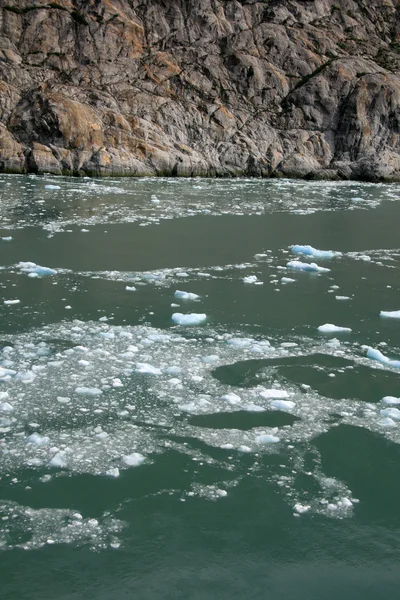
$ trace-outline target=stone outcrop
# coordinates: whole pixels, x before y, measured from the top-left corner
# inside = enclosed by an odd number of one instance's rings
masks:
[[[139,175],[216,176],[242,175],[356,179],[378,181],[400,180],[400,0],[56,0],[0,0],[0,171],[121,176]]]

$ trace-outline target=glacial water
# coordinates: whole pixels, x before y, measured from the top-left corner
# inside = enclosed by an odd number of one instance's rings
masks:
[[[400,312],[400,188],[396,185],[292,181],[177,179],[100,180],[26,176],[0,176],[0,592],[2,600],[131,600],[212,600],[264,598],[307,600],[373,600],[397,597],[400,578]]]

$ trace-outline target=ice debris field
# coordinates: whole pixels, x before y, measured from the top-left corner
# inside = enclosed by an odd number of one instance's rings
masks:
[[[146,325],[112,325],[105,314],[95,321],[72,318],[19,333],[2,334],[0,349],[0,478],[20,499],[0,497],[0,550],[19,548],[27,550],[54,544],[89,544],[93,549],[120,548],[126,524],[116,510],[89,516],[68,508],[31,508],[28,491],[46,488],[85,475],[114,484],[129,477],[149,472],[173,452],[183,458],[188,484],[168,487],[154,479],[152,494],[169,494],[178,502],[190,502],[195,498],[221,502],[248,476],[269,481],[297,519],[302,515],[341,519],[351,517],[359,500],[345,482],[324,473],[322,458],[315,441],[340,425],[356,426],[400,444],[400,400],[396,391],[379,393],[367,402],[361,392],[326,395],[323,385],[311,385],[296,375],[298,368],[309,369],[331,381],[352,381],[369,373],[400,374],[400,348],[382,341],[379,347],[364,345],[353,326],[348,328],[345,311],[354,304],[354,297],[334,281],[335,269],[354,262],[361,268],[397,268],[400,250],[377,249],[347,253],[294,243],[276,250],[265,249],[247,261],[221,265],[163,268],[143,271],[61,269],[51,260],[37,264],[23,256],[2,266],[2,274],[14,283],[5,290],[2,304],[5,315],[25,308],[14,281],[30,286],[67,284],[76,290],[79,280],[97,279],[120,284],[126,297],[134,303],[144,289],[165,288],[170,292],[168,325],[164,328]],[[168,180],[157,194],[152,193],[152,180],[139,180],[132,186],[123,181],[41,179],[33,176],[20,179],[0,208],[0,224],[16,233],[1,237],[7,251],[15,245],[20,229],[34,224],[47,231],[49,237],[80,227],[78,235],[91,233],[87,227],[108,223],[137,222],[142,225],[157,225],[164,219],[213,215],[257,215],[280,210],[303,216],[316,212],[376,208],[382,199],[397,200],[396,187],[347,183],[268,182],[276,194],[270,203],[263,198],[265,187],[253,179],[234,182],[195,180],[185,187],[186,198],[180,201],[181,180]],[[265,335],[221,325],[204,307],[205,296],[191,282],[237,280],[244,294],[257,295],[270,288],[277,292],[295,293],[301,282],[321,282],[344,311],[339,321],[315,323],[306,334],[272,331]],[[385,326],[395,327],[400,315],[399,307],[387,305],[375,313]],[[56,220],[45,218],[49,209],[58,211]],[[270,457],[275,457],[279,468],[270,468]],[[29,198],[27,212],[22,199]]]

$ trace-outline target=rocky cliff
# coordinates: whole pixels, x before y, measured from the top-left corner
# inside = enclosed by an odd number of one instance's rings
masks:
[[[90,0],[86,1],[0,0],[0,171],[100,175],[236,175],[347,178],[370,180],[400,180],[400,0]]]

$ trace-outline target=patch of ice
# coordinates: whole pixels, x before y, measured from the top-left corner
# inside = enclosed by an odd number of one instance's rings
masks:
[[[380,316],[384,318],[395,319],[400,319],[400,310],[396,311],[382,311],[380,312]]]
[[[396,405],[400,404],[400,398],[395,397],[391,396],[384,396],[381,401],[385,404],[390,405]]]
[[[341,256],[341,252],[318,250],[309,245],[291,245],[291,250],[294,254],[301,255],[311,256],[317,259],[331,259],[338,256]]]
[[[272,407],[282,411],[288,411],[292,410],[295,406],[295,404],[293,401],[283,400],[275,400],[270,403]]]
[[[267,389],[259,392],[260,396],[266,399],[282,399],[289,398],[291,394],[285,390],[279,389]]]
[[[173,297],[183,300],[187,301],[196,300],[200,298],[200,296],[194,293],[187,292],[179,290],[176,290]]]
[[[30,276],[34,275],[35,276],[41,276],[56,275],[57,271],[51,268],[38,265],[32,262],[18,262],[17,266],[22,272],[27,274]]]
[[[172,314],[172,321],[177,324],[185,326],[196,325],[200,324],[206,321],[208,315],[204,314],[191,313],[187,314],[177,313]]]
[[[132,286],[127,286],[126,285],[125,290],[130,291],[136,291],[136,287]]]
[[[57,190],[61,189],[61,186],[51,184],[47,184],[43,187],[46,189],[53,190]]]
[[[350,297],[346,296],[337,295],[336,294],[335,299],[341,301],[346,301],[351,299]]]
[[[335,333],[349,333],[353,330],[351,328],[343,327],[330,324],[326,324],[322,325],[317,328],[319,332],[324,333],[330,333],[328,334]]]
[[[397,421],[400,420],[400,410],[397,408],[387,408],[381,410],[380,413],[384,416]]]
[[[276,436],[268,434],[263,434],[256,437],[256,442],[261,444],[265,444],[276,443],[280,442],[280,438]]]
[[[122,462],[126,465],[130,467],[135,467],[139,466],[144,463],[146,457],[139,453],[135,452],[133,453],[128,455],[124,455],[122,458]]]
[[[4,304],[7,305],[13,305],[21,303],[19,299],[14,299],[12,300],[4,300]]]
[[[281,280],[282,283],[285,284],[289,283],[296,282],[296,280],[292,278],[284,277],[282,277]]]
[[[330,269],[323,267],[321,267],[315,263],[306,263],[299,261],[295,260],[293,261],[289,261],[286,265],[288,269],[304,271],[315,272],[328,272],[331,270]]]
[[[75,389],[75,393],[79,395],[96,396],[102,395],[103,391],[98,388],[94,387],[93,388],[87,387],[78,387]]]
[[[137,362],[136,367],[137,372],[146,374],[155,375],[161,375],[162,371],[158,368],[151,365],[147,363],[138,363]]]
[[[378,350],[371,347],[368,347],[367,352],[367,358],[378,361],[385,365],[390,366],[388,367],[400,368],[400,361],[398,360],[391,360]]]
[[[240,403],[241,401],[241,397],[234,393],[229,393],[220,397],[220,399],[227,402],[232,405],[236,405]]]

